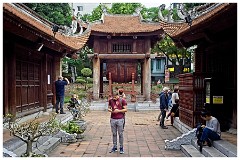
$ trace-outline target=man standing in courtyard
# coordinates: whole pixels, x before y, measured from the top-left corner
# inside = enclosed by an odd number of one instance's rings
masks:
[[[59,104],[60,102],[60,114],[65,114],[64,110],[63,112],[64,99],[65,85],[68,85],[69,84],[69,80],[66,78],[64,78],[64,81],[62,76],[59,76],[57,81],[55,81],[56,98],[56,106],[55,104],[56,113],[59,113],[58,110],[59,112]]]
[[[120,149],[120,154],[122,154],[124,153],[123,146],[123,134],[124,116],[125,112],[127,112],[127,103],[125,99],[122,99],[120,103],[120,101],[119,97],[117,93],[114,93],[113,98],[109,100],[109,102],[108,111],[111,112],[111,117],[110,122],[113,138],[113,147],[110,153],[117,151],[117,133],[119,137]]]
[[[168,111],[168,104],[169,100],[168,95],[168,90],[170,90],[166,87],[164,87],[163,90],[163,92],[160,96],[160,107],[161,113],[160,126],[164,129],[165,129],[169,128],[164,125],[164,121],[166,116],[166,112]]]

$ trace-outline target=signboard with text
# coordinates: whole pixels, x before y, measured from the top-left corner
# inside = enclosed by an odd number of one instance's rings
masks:
[[[165,69],[165,82],[168,82],[170,77],[170,74],[169,69]]]

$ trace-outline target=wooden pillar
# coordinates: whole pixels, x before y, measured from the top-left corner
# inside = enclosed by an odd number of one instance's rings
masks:
[[[11,51],[12,52],[8,52],[8,73],[4,73],[6,74],[4,75],[8,77],[8,82],[12,83],[10,84],[12,85],[5,86],[8,90],[8,100],[9,110],[11,114],[15,117],[16,115],[16,52],[18,52],[14,49],[15,50],[10,49]],[[11,47],[14,48],[15,48],[13,44]]]
[[[143,96],[144,92],[144,87],[143,83],[144,85],[143,80],[143,63],[141,61],[141,78],[140,76],[141,82],[141,93]]]
[[[103,64],[101,61],[100,66],[100,92],[102,98],[103,96]]]
[[[133,45],[132,49],[132,53],[137,53],[137,46],[136,48],[137,44],[137,42],[138,41],[134,40],[133,41],[132,47]]]
[[[42,61],[41,62],[42,66],[41,64],[41,92],[40,103],[41,107],[44,107],[44,110],[42,111],[46,112],[47,110],[47,74],[48,76],[47,72],[48,74],[47,69],[47,55],[46,53],[43,57]]]
[[[8,106],[9,108],[8,93],[8,87],[9,85],[8,76],[7,76],[9,71],[8,70],[8,57],[4,54],[3,59],[3,64],[4,68],[3,77],[4,82],[3,83],[3,95],[4,99],[3,100],[3,115],[4,115],[10,112]],[[3,54],[4,53],[7,53],[8,52],[4,50]],[[3,49],[5,49],[6,45],[5,46]]]
[[[98,56],[95,56],[93,59],[93,98],[94,100],[98,100],[99,99],[99,95],[100,81],[100,60]],[[97,53],[94,54],[97,55]]]
[[[111,72],[109,72],[109,96],[108,94],[109,98],[112,97],[112,81]]]
[[[136,74],[132,73],[132,91],[134,92],[135,79],[135,75]]]
[[[136,102],[136,97],[134,89],[135,83],[135,75],[136,74],[132,73],[132,89],[131,102]]]
[[[146,58],[144,60],[143,77],[144,81],[143,86],[144,84],[144,90],[145,100],[150,101],[151,87],[151,61],[150,57],[151,49],[151,42],[149,38],[145,43]]]

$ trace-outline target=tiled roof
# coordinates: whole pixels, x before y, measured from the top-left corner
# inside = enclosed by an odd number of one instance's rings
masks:
[[[34,15],[31,13],[24,10],[16,5],[9,3],[4,3],[3,6],[4,11],[7,11],[9,15],[10,14],[11,14],[15,16],[19,19],[27,24],[32,28],[35,30],[39,31],[48,36],[53,36],[53,34],[51,26],[48,24],[42,20],[38,18],[36,18],[36,15]],[[73,49],[74,50],[78,50],[82,48],[88,40],[89,37],[91,32],[90,33],[90,29],[87,29],[84,33],[78,36],[68,36],[57,32],[55,36],[55,41],[58,42],[64,46],[67,46]]]
[[[108,33],[134,33],[147,32],[151,32],[156,31],[162,29],[160,23],[155,23],[145,22],[141,21],[141,17],[138,15],[104,15],[103,18],[103,20],[98,22],[99,23],[93,23],[91,29],[92,31]]]
[[[189,26],[187,23],[172,23],[160,22],[165,32],[172,37],[178,37],[185,33],[190,31]],[[202,24],[206,23],[211,20],[212,17],[216,15],[221,11],[228,7],[231,4],[225,3],[221,4],[220,4],[213,9],[208,12],[203,13],[203,14],[195,19],[193,19],[192,24],[192,29],[197,26]]]

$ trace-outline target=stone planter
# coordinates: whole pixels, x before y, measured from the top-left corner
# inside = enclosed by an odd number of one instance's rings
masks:
[[[53,137],[61,138],[61,142],[68,143],[72,143],[77,142],[77,138],[76,140],[77,134],[76,133],[72,134],[70,134],[63,130],[61,130]]]
[[[84,133],[77,133],[76,139],[83,139],[84,137]]]
[[[87,126],[86,121],[82,120],[73,120],[72,122],[76,123],[80,128],[80,130],[81,128],[83,132],[86,130]]]

